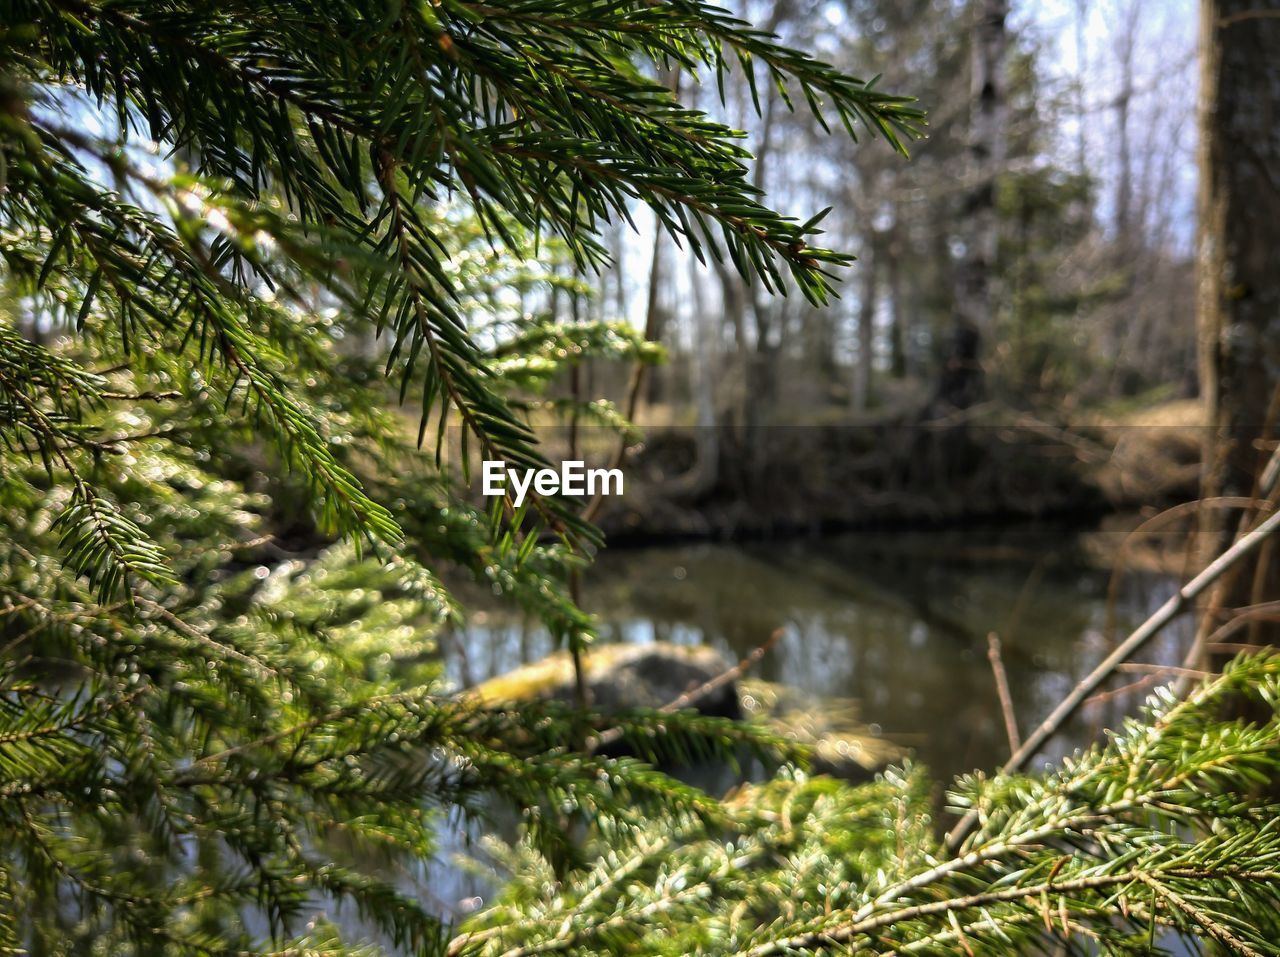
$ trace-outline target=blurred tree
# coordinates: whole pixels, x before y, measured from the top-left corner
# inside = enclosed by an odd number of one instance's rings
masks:
[[[657,378],[676,378],[696,324],[684,286],[699,281],[702,303],[724,322],[718,343],[735,357],[720,361],[715,404],[722,423],[835,421],[855,409],[864,423],[926,405],[942,379],[963,392],[970,377],[985,376],[988,399],[1059,419],[1067,410],[1183,397],[1194,391],[1194,342],[1185,184],[1191,127],[1188,103],[1170,94],[1166,78],[1191,68],[1193,54],[1175,8],[1129,0],[1071,3],[1064,9],[1013,5],[1003,14],[1002,109],[983,106],[981,72],[991,72],[992,10],[983,2],[820,0],[781,4],[752,0],[741,7],[744,16],[798,44],[819,46],[838,62],[875,63],[890,87],[909,84],[930,107],[929,136],[904,164],[887,151],[858,149],[824,135],[819,125],[761,94],[765,118],[752,133],[753,175],[784,206],[833,205],[824,226],[860,259],[848,275],[841,301],[820,309],[794,308],[754,292],[731,269],[716,274],[675,272],[663,282],[671,309],[664,340],[677,363]],[[983,342],[955,334],[966,287],[989,290],[968,303],[989,299]],[[744,70],[727,73],[727,123],[743,126],[752,106]],[[986,131],[1003,129],[992,163],[976,164],[975,120]],[[667,391],[663,420],[687,421],[680,388]],[[959,359],[948,350],[967,344],[978,348],[973,359]],[[977,232],[996,239],[986,252]],[[746,384],[751,369],[760,388]]]
[[[1009,37],[1006,22],[1009,12],[1009,0],[976,0],[970,5],[972,22],[968,159],[966,166],[967,189],[961,212],[963,219],[963,251],[955,273],[955,321],[934,400],[960,410],[974,403],[981,393],[984,340],[990,340],[997,307],[995,286],[999,230],[996,201],[999,178],[1004,171],[1006,156],[1008,97],[1006,74]]]

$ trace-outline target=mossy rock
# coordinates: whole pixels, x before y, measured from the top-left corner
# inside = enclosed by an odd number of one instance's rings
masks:
[[[781,684],[747,678],[727,683],[696,699],[693,705],[701,714],[758,720],[776,733],[814,747],[813,771],[853,780],[863,780],[902,756],[902,751],[861,721],[851,701],[824,699]],[[725,673],[732,665],[713,648],[659,642],[645,645],[615,644],[598,646],[584,656],[584,678],[593,709],[606,713],[635,708],[660,708]],[[490,679],[466,693],[488,706],[538,700],[574,701],[575,689],[572,659],[568,652],[558,652],[540,661]]]
[[[725,673],[731,666],[720,653],[706,646],[686,646],[661,642],[643,645],[615,644],[596,646],[584,656],[584,679],[591,707],[605,714],[635,708],[659,708]],[[534,700],[574,701],[575,687],[572,659],[568,652],[557,652],[542,660],[488,680],[467,693],[485,704],[506,704]],[[703,714],[732,718],[743,717],[735,684],[730,682],[699,697],[694,706]]]

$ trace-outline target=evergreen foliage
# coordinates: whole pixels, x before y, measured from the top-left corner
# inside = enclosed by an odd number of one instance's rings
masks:
[[[450,948],[454,954],[718,954],[751,955],[855,953],[956,954],[1098,953],[1119,954],[1184,953],[1196,940],[1238,954],[1277,954],[1280,834],[1273,785],[1280,754],[1280,658],[1241,659],[1184,700],[1164,692],[1153,697],[1143,720],[1131,720],[1103,746],[1076,756],[1045,776],[976,777],[959,782],[951,802],[958,811],[979,808],[981,825],[954,857],[944,850],[933,825],[929,783],[917,769],[890,773],[863,787],[797,774],[746,788],[727,803],[731,826],[674,828],[667,822],[626,834],[603,829],[595,862],[566,882],[558,882],[539,856],[525,849],[506,854],[513,875],[502,902],[474,920]],[[1243,696],[1256,700],[1265,720],[1223,722],[1223,708]]]
[[[848,259],[808,242],[819,230],[772,212],[749,184],[738,133],[683,106],[645,71],[677,65],[714,74],[749,65],[849,128],[867,127],[900,146],[921,115],[908,103],[797,52],[706,4],[486,3],[202,3],[17,0],[0,23],[0,513],[0,902],[0,947],[43,954],[366,953],[369,946],[428,954],[447,940],[427,879],[439,812],[484,813],[495,801],[515,806],[548,859],[573,867],[575,820],[635,829],[652,815],[686,823],[724,817],[718,803],[635,760],[576,754],[564,746],[601,728],[599,718],[550,705],[507,711],[449,697],[430,658],[435,630],[457,610],[429,568],[452,561],[517,600],[576,648],[592,630],[561,584],[597,536],[571,501],[537,498],[527,512],[498,504],[489,516],[467,503],[467,466],[474,456],[540,465],[530,415],[590,415],[625,428],[616,409],[547,397],[546,381],[586,354],[652,360],[656,353],[624,325],[530,316],[512,296],[566,284],[533,260],[567,257],[581,269],[604,260],[595,227],[641,201],[698,253],[724,256],[774,289],[790,283],[817,302],[829,295],[827,269]],[[609,720],[645,756],[790,750],[760,730],[692,715],[623,715]],[[395,409],[397,388],[419,427]]]
[[[592,715],[550,704],[504,710],[450,696],[431,655],[438,628],[460,612],[431,569],[453,562],[520,603],[574,648],[591,638],[591,624],[561,585],[598,539],[574,501],[536,498],[530,509],[477,510],[466,498],[467,465],[476,455],[538,466],[533,416],[588,416],[627,429],[616,408],[553,397],[546,384],[587,354],[652,362],[657,352],[623,324],[526,315],[519,293],[582,292],[533,261],[564,257],[580,271],[606,259],[596,228],[643,202],[695,254],[722,257],[769,288],[825,302],[841,253],[811,245],[820,216],[801,224],[771,211],[750,184],[738,133],[683,105],[650,74],[679,68],[713,83],[735,68],[855,135],[867,129],[901,149],[922,118],[912,104],[795,51],[700,0],[388,3],[129,0],[12,0],[0,25],[0,641],[0,951],[52,955],[634,952],[805,953],[846,947],[928,953],[1035,947],[1058,935],[1142,953],[1170,927],[1245,952],[1273,953],[1275,827],[1263,782],[1280,762],[1276,717],[1258,726],[1214,720],[1223,694],[1247,689],[1274,709],[1280,674],[1275,658],[1241,663],[1185,703],[1161,700],[1147,722],[1048,777],[965,782],[957,801],[982,808],[984,823],[952,861],[934,839],[924,778],[911,770],[858,789],[795,771],[720,802],[653,769],[662,759],[755,753],[803,765],[804,753],[754,726],[687,714]],[[524,835],[504,898],[456,935],[436,908],[429,874],[443,815],[484,813],[514,806]],[[609,727],[641,758],[611,758],[568,747]]]

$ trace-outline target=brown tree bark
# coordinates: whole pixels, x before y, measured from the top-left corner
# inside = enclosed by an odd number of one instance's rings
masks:
[[[1276,397],[1280,387],[1280,56],[1280,0],[1202,0],[1198,312],[1201,386],[1207,407],[1208,431],[1202,487],[1204,496],[1251,496],[1258,493],[1258,482],[1276,438]],[[1265,548],[1223,583],[1205,626],[1212,628],[1228,610],[1280,597],[1280,561]],[[1205,550],[1219,552],[1227,539],[1256,521],[1256,515],[1224,518],[1219,510],[1204,510]],[[1259,623],[1250,634],[1251,641],[1280,641],[1280,623]]]

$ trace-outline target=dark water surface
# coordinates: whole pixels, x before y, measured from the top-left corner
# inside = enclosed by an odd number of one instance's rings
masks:
[[[856,702],[863,720],[911,751],[942,780],[975,768],[993,768],[1009,755],[987,650],[988,632],[1000,635],[1017,718],[1024,733],[1030,730],[1115,643],[1170,596],[1176,584],[1165,576],[1132,572],[1121,577],[1113,603],[1108,601],[1109,570],[1088,565],[1073,533],[1039,526],[987,532],[850,535],[814,540],[736,545],[696,544],[603,552],[584,578],[584,605],[600,619],[600,641],[707,643],[735,662],[783,628],[783,637],[753,672],[757,677]],[[469,623],[442,642],[450,676],[465,687],[542,657],[554,647],[547,630],[482,595],[463,595]],[[1139,686],[1088,706],[1044,755],[1053,759],[1115,725],[1162,676],[1128,671],[1107,687]],[[1176,623],[1147,651],[1145,662],[1178,665],[1190,636],[1188,621]]]

